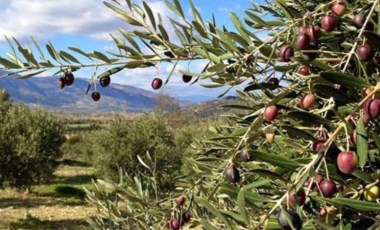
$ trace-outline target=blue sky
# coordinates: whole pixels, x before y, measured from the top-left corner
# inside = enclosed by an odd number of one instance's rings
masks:
[[[115,16],[113,12],[104,6],[101,0],[0,0],[0,34],[4,35],[17,37],[23,44],[30,43],[29,37],[33,35],[39,43],[44,44],[50,40],[59,50],[65,50],[69,46],[75,46],[90,52],[94,50],[106,51],[115,49],[114,43],[110,39],[109,33],[113,33],[117,34],[117,28],[126,26],[122,21]],[[228,27],[232,28],[229,18],[229,12],[234,11],[243,18],[243,11],[250,6],[249,0],[194,0],[194,3],[206,21],[211,18],[213,12],[217,20],[218,26],[223,24]],[[212,89],[206,89],[197,85],[190,86],[183,83],[178,72],[164,90],[170,94],[177,97],[204,96],[215,97],[224,90]],[[152,79],[158,75],[155,69],[131,70],[126,70],[113,77],[112,81],[117,83],[131,85],[149,90],[151,90],[150,84]],[[161,13],[163,16],[172,14],[165,6],[164,2],[160,0],[146,0],[157,13]],[[75,74],[79,77],[90,77],[92,73],[93,69],[82,69]],[[9,49],[0,35],[0,56],[4,56]],[[170,66],[163,65],[160,69],[160,77],[165,79],[170,70]],[[180,0],[188,18],[192,17],[189,8],[188,0]],[[201,62],[195,62],[190,65],[191,70],[199,70],[205,64]],[[182,68],[188,68],[184,62]]]

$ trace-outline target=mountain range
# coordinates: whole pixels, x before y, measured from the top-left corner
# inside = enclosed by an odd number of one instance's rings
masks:
[[[85,94],[89,84],[89,79],[76,78],[74,84],[70,86],[60,90],[58,77],[34,77],[26,79],[20,79],[8,77],[4,77],[0,79],[0,87],[7,90],[12,101],[27,104],[30,106],[39,106],[48,110],[67,112],[76,112],[80,113],[91,112],[117,112],[121,111],[136,112],[142,112],[152,110],[156,104],[157,93],[135,87],[112,83],[111,85],[105,88],[101,87],[97,83],[97,89],[101,94],[101,98],[98,102],[94,102],[91,98],[91,94],[94,89],[93,84],[87,95]]]

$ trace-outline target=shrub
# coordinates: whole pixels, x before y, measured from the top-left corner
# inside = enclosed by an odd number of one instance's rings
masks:
[[[93,160],[96,173],[99,177],[117,180],[119,175],[119,171],[118,167],[122,167],[127,172],[133,175],[146,172],[146,168],[139,164],[138,155],[144,160],[146,160],[145,156],[147,152],[151,155],[156,163],[156,170],[158,173],[158,184],[160,188],[167,190],[173,188],[173,178],[177,176],[182,164],[181,158],[183,153],[176,147],[174,140],[174,135],[172,131],[167,125],[165,121],[160,120],[156,117],[146,115],[134,120],[115,118],[103,132],[99,132],[93,144]]]
[[[60,147],[64,141],[64,130],[62,125],[53,117],[45,112],[38,110],[32,111],[25,106],[19,105],[10,105],[0,121],[0,186],[9,186],[29,189],[33,183],[49,178],[52,174],[57,165],[56,160],[62,156]]]

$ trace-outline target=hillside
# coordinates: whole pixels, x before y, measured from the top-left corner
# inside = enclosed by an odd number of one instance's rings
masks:
[[[85,93],[88,86],[89,80],[77,78],[72,86],[66,87],[62,90],[58,86],[58,77],[35,77],[23,80],[7,77],[5,78],[0,78],[0,88],[6,89],[9,93],[13,101],[27,104],[31,106],[40,106],[47,110],[71,112],[114,112],[124,111],[135,112],[150,111],[156,105],[156,93],[130,86],[122,85],[113,83],[108,88],[103,88],[98,85],[98,90],[101,94],[101,100],[97,102],[93,102],[90,96],[91,90],[88,96]]]

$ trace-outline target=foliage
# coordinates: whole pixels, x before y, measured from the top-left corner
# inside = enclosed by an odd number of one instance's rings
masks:
[[[86,53],[76,48],[69,48],[74,52],[113,67],[100,75],[94,74],[94,78],[108,76],[127,68],[148,68],[166,62],[174,64],[173,70],[164,82],[169,82],[179,62],[204,59],[208,62],[201,73],[180,71],[186,75],[212,81],[203,85],[210,88],[248,84],[243,91],[236,91],[242,103],[230,105],[242,111],[229,118],[227,124],[216,126],[212,137],[198,144],[198,151],[187,161],[193,172],[176,182],[181,194],[191,199],[186,204],[194,217],[192,225],[202,225],[207,229],[265,229],[278,228],[276,213],[288,208],[297,210],[288,212],[302,218],[304,228],[351,229],[378,227],[377,214],[380,209],[376,199],[365,197],[366,191],[379,184],[378,174],[380,141],[379,102],[379,36],[375,31],[380,31],[379,10],[379,0],[370,1],[276,0],[259,5],[253,2],[251,8],[245,11],[246,16],[243,21],[235,13],[231,13],[231,20],[235,28],[218,27],[215,19],[205,22],[196,7],[191,3],[192,19],[187,18],[178,0],[165,0],[166,5],[176,16],[169,19],[172,28],[164,27],[161,15],[155,14],[145,1],[140,4],[116,1],[105,1],[105,5],[114,11],[116,15],[132,27],[131,31],[120,30],[122,37],[111,36],[120,52],[106,55],[100,52]],[[102,226],[128,226],[130,212],[140,213],[149,219],[134,221],[140,228],[153,229],[165,222],[167,208],[172,200],[163,200],[153,204],[147,196],[142,202],[142,185],[125,177],[129,181],[123,189],[107,184],[120,197],[126,194],[135,193],[122,199],[128,202],[128,212],[119,212],[120,207],[106,206],[107,211],[117,214],[104,217],[108,222],[98,222]],[[0,62],[5,68],[13,70],[28,70],[34,74],[53,68],[63,71],[75,71],[85,66],[67,52],[55,50],[51,44],[46,45],[52,60],[37,61],[28,48],[23,48],[13,39],[25,62],[21,61],[11,54],[8,59],[2,58]],[[306,198],[302,203],[292,203],[291,196],[303,190]],[[351,161],[338,156],[342,152],[353,151]],[[179,43],[168,36],[168,28],[177,35]],[[98,193],[92,196],[93,202],[101,197],[105,190],[100,189]],[[178,218],[178,211],[173,207],[170,218]],[[151,52],[144,54],[142,47],[147,47]],[[146,212],[155,205],[157,212]],[[326,178],[322,184],[316,179],[321,177]],[[116,134],[113,143],[121,141]],[[21,72],[23,78],[32,76]],[[286,224],[284,218],[279,224]]]
[[[140,165],[138,157],[146,161],[145,155],[148,151],[152,157],[152,161],[156,162],[156,166],[154,170],[159,173],[158,179],[158,184],[161,189],[169,190],[174,187],[173,178],[178,175],[182,162],[182,154],[181,150],[177,148],[174,142],[174,134],[165,121],[159,119],[153,116],[146,115],[133,120],[118,118],[111,120],[109,126],[97,134],[92,145],[92,161],[99,177],[117,180],[119,175],[118,168],[121,167],[129,173],[133,175],[140,173],[144,174],[147,169]]]
[[[0,128],[0,186],[9,186],[29,189],[32,184],[48,178],[52,175],[57,165],[56,160],[61,157],[60,147],[64,141],[64,130],[62,124],[52,116],[39,110],[32,111],[25,106],[20,105],[8,104],[2,100],[1,110],[5,112],[3,113]],[[6,103],[6,108],[2,105]]]

